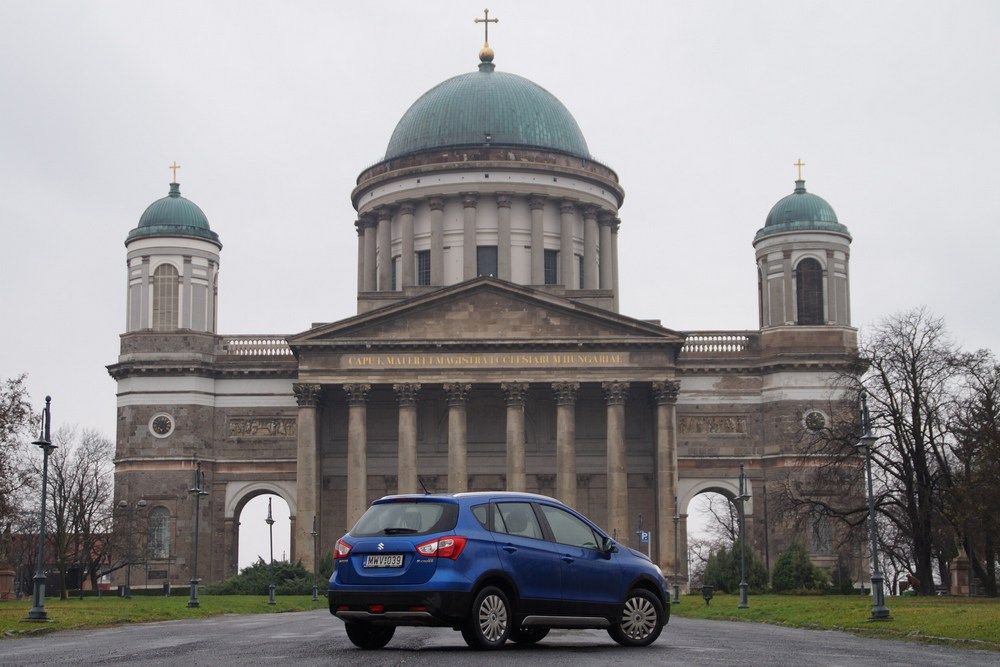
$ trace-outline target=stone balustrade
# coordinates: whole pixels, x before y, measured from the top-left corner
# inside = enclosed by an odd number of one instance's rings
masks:
[[[243,356],[282,357],[291,356],[292,352],[284,335],[237,335],[220,337],[219,353],[225,355]]]
[[[735,356],[744,355],[750,352],[758,332],[754,331],[702,331],[700,332],[685,332],[686,339],[681,352],[681,357],[728,356]]]

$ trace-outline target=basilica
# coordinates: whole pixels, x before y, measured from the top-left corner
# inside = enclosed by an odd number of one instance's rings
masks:
[[[759,283],[759,329],[725,331],[676,331],[666,322],[636,319],[620,312],[618,235],[644,226],[623,214],[624,188],[613,168],[595,160],[572,114],[554,95],[526,78],[496,68],[492,48],[483,46],[477,68],[437,84],[413,103],[397,123],[381,161],[361,172],[350,195],[357,219],[331,221],[338,244],[357,235],[357,311],[343,319],[280,335],[227,335],[217,331],[222,243],[202,211],[173,181],[166,196],[150,204],[125,240],[127,275],[126,317],[119,358],[107,368],[117,383],[116,502],[145,500],[150,583],[185,583],[192,575],[195,469],[203,470],[205,495],[200,500],[199,575],[212,582],[236,574],[240,510],[254,495],[275,494],[287,501],[292,515],[292,557],[311,569],[377,497],[395,493],[518,490],[551,495],[582,511],[626,545],[647,550],[668,576],[687,576],[687,508],[695,496],[710,490],[737,499],[741,466],[749,477],[745,507],[752,548],[769,560],[794,540],[807,545],[815,562],[830,567],[844,556],[844,542],[825,521],[768,510],[768,496],[817,463],[801,450],[802,434],[823,429],[846,400],[833,381],[857,362],[857,335],[850,322],[850,234],[824,199],[808,192],[802,180],[768,212],[746,211],[765,224],[747,226]]]

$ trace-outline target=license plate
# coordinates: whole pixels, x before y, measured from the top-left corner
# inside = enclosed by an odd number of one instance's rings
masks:
[[[364,563],[364,568],[398,568],[403,566],[403,554],[372,554],[366,556]]]

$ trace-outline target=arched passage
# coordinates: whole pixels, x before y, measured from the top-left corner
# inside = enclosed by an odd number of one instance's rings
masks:
[[[679,532],[679,548],[682,554],[680,565],[683,569],[681,573],[682,588],[689,590],[693,562],[698,556],[692,553],[692,546],[696,546],[695,538],[704,538],[709,532],[709,522],[716,520],[713,513],[723,517],[731,512],[735,517],[735,501],[739,494],[739,477],[733,478],[683,478],[678,481],[678,509],[680,517]],[[750,497],[745,503],[747,535],[752,535],[753,508],[753,499],[754,493],[751,480],[747,478],[746,492]],[[752,538],[748,538],[748,545],[753,543]]]
[[[247,482],[231,482],[227,484],[224,514],[226,545],[224,578],[236,575],[238,569],[254,561],[258,553],[267,560],[268,534],[265,520],[267,512],[267,496],[271,496],[274,514],[275,560],[281,559],[283,549],[288,560],[296,559],[291,544],[291,535],[295,525],[296,501],[294,481],[251,481]],[[249,547],[253,556],[241,557],[241,532],[245,544]]]

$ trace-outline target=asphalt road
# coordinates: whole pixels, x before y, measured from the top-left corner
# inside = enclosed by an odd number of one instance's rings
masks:
[[[308,665],[466,665],[487,658],[491,665],[524,664],[565,665],[569,666],[625,664],[856,666],[860,664],[888,667],[894,665],[1000,665],[1000,653],[949,648],[905,642],[861,638],[845,633],[791,629],[760,624],[693,620],[674,617],[656,643],[645,649],[629,649],[617,646],[604,631],[554,631],[536,647],[522,648],[509,643],[506,649],[493,654],[471,653],[458,633],[447,629],[400,628],[385,650],[363,652],[352,647],[340,623],[326,611],[215,617],[196,621],[170,621],[97,630],[59,632],[39,637],[0,640],[0,665],[78,664],[221,665],[293,664],[297,667]]]

